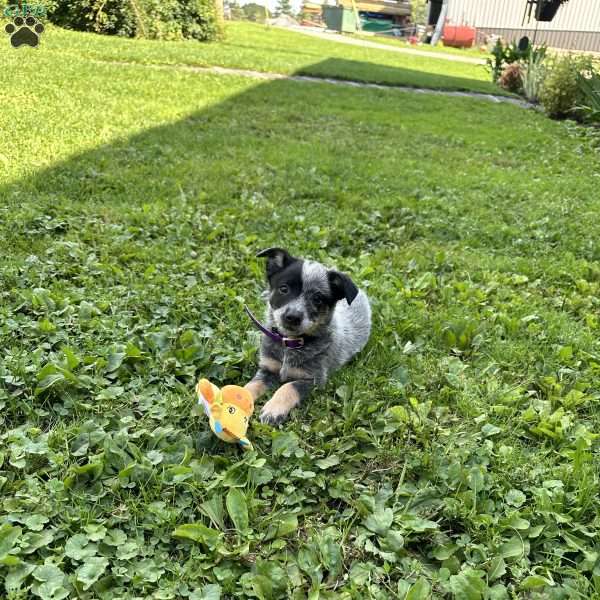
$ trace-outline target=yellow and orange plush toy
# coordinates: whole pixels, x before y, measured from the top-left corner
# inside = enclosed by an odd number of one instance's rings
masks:
[[[246,437],[249,420],[254,410],[254,403],[253,398],[249,391],[242,387],[233,385],[228,385],[220,389],[206,379],[201,379],[196,386],[196,391],[198,395],[198,403],[203,407],[206,414],[209,418],[209,424],[212,431],[222,440],[229,443],[237,443],[245,450],[253,450],[252,444]]]

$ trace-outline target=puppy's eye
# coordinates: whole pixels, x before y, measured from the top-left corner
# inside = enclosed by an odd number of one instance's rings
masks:
[[[236,411],[235,407],[231,406],[228,408],[228,412],[233,415]]]
[[[324,303],[324,297],[319,294],[315,294],[313,297],[313,304],[317,307],[319,307],[323,305]]]
[[[280,293],[284,295],[288,293],[289,291],[289,286],[286,284],[281,284],[278,289],[279,293]]]

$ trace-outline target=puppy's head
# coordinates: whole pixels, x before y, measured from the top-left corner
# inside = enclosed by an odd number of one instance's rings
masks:
[[[351,305],[359,290],[347,275],[330,269],[319,263],[293,257],[286,250],[279,248],[269,248],[258,253],[257,256],[267,258],[266,273],[270,288],[269,303],[275,325],[284,335],[293,336],[311,335],[330,322],[335,306],[340,299]]]

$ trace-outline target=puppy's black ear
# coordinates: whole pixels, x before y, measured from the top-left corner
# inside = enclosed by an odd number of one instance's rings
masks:
[[[337,301],[345,298],[350,305],[357,295],[359,290],[350,278],[350,277],[342,273],[335,271],[328,271],[328,278],[333,297]]]
[[[266,270],[267,278],[270,279],[277,273],[296,260],[296,259],[289,254],[285,249],[278,248],[269,248],[261,251],[256,254],[256,257],[263,258],[267,258]]]

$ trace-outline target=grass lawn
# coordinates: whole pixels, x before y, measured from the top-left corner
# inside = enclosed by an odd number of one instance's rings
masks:
[[[299,33],[252,23],[232,22],[227,24],[227,36],[224,42],[202,45],[192,42],[173,42],[156,44],[152,41],[117,39],[108,44],[102,36],[63,31],[54,29],[44,39],[44,50],[71,59],[82,56],[108,61],[126,61],[163,64],[213,65],[287,74],[302,74],[408,86],[502,94],[502,90],[491,83],[489,73],[481,66],[431,59],[367,48],[357,47],[307,36]]]
[[[598,465],[600,233],[598,185],[600,157],[587,138],[532,111],[476,100],[283,81],[260,83],[250,79],[91,62],[89,56],[155,62],[193,62],[212,47],[136,42],[52,32],[37,51],[0,46],[4,77],[0,199],[0,577],[6,598],[258,598],[263,599],[596,598],[600,595]],[[196,377],[242,385],[254,374],[257,335],[242,311],[244,301],[259,312],[263,273],[254,251],[274,244],[340,266],[368,290],[374,307],[374,333],[366,350],[278,430],[253,421],[248,434],[257,451],[244,455],[208,435],[205,419],[192,415]],[[266,62],[251,64],[256,51],[245,51],[244,65],[266,69]],[[238,45],[253,47],[254,28],[246,41],[240,32]]]

